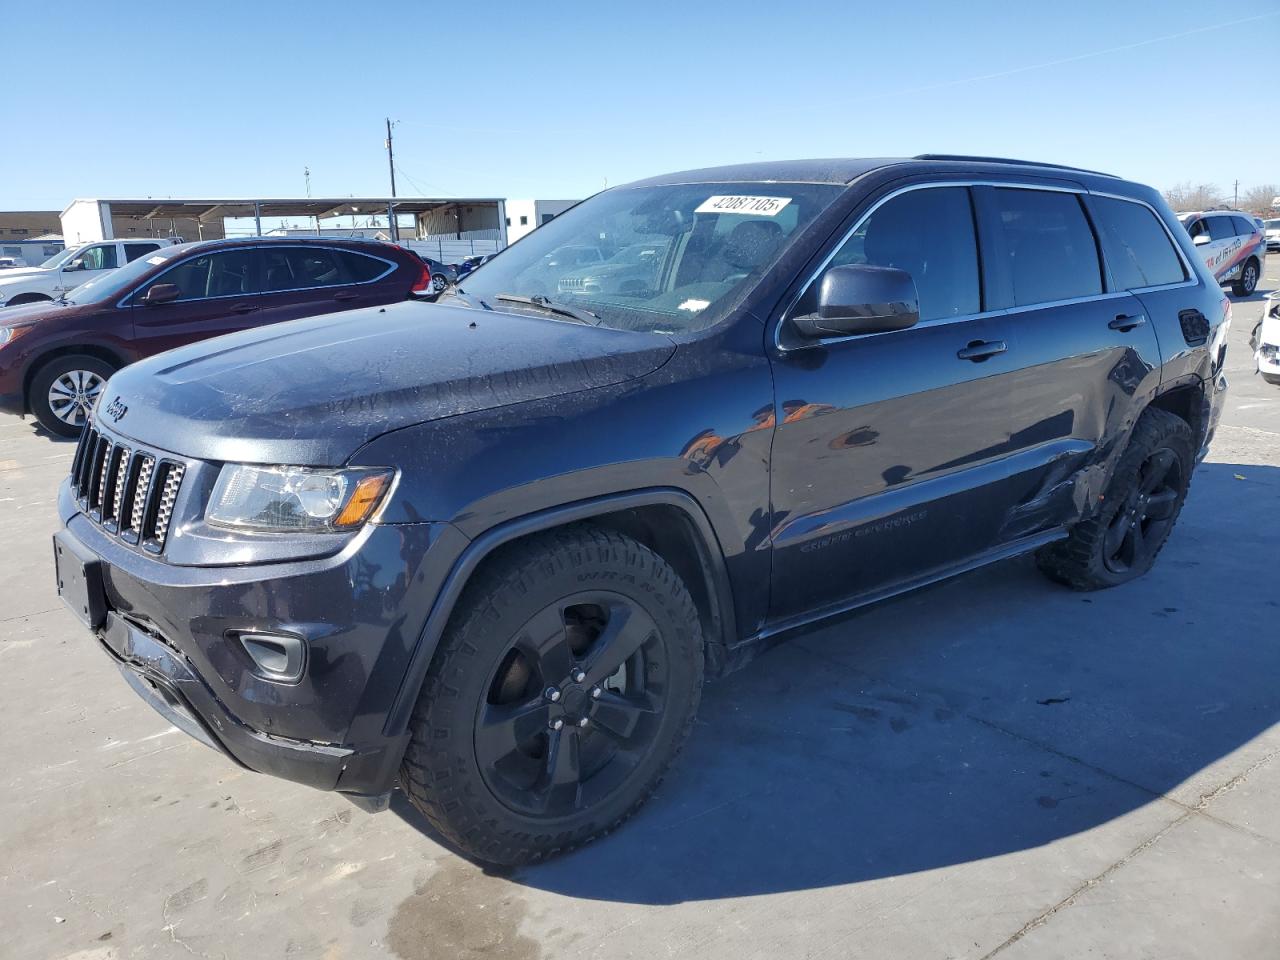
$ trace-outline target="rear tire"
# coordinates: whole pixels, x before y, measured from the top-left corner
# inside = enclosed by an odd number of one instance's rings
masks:
[[[29,409],[45,429],[58,436],[73,438],[79,435],[87,417],[105,384],[116,368],[101,359],[86,355],[69,355],[55,358],[39,369],[33,377],[28,390],[27,403]]]
[[[1078,590],[1096,590],[1125,583],[1147,573],[1170,534],[1184,503],[1194,465],[1193,434],[1186,422],[1165,410],[1150,408],[1142,414],[1108,486],[1099,515],[1075,524],[1067,539],[1046,546],[1036,553],[1037,565],[1048,577]]]
[[[1251,296],[1256,289],[1260,276],[1260,266],[1256,258],[1250,257],[1241,269],[1240,276],[1232,282],[1232,291],[1235,296],[1240,297]]]
[[[642,544],[615,532],[583,525],[533,536],[481,570],[463,592],[429,670],[411,720],[411,739],[401,769],[401,784],[411,802],[445,838],[477,861],[505,865],[528,863],[568,850],[608,833],[629,817],[651,795],[690,732],[700,696],[703,668],[702,638],[696,608],[684,583],[666,561]]]

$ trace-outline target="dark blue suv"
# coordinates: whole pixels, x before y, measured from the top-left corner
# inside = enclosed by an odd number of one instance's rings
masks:
[[[110,377],[61,491],[56,553],[59,590],[137,691],[176,724],[246,766],[382,806],[396,782],[445,836],[481,861],[517,864],[572,847],[613,828],[649,796],[691,728],[704,676],[726,673],[796,628],[1011,555],[1033,551],[1047,575],[1077,590],[1116,586],[1147,572],[1170,533],[1220,412],[1229,303],[1157,192],[1115,177],[1059,166],[973,156],[759,164],[679,173],[609,190],[581,203],[449,288],[437,304],[399,303],[238,333],[143,360]],[[554,251],[588,244],[609,260],[641,246],[656,253],[634,284],[565,284]]]

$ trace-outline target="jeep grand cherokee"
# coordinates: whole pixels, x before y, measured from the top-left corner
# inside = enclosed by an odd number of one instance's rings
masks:
[[[406,302],[239,333],[144,360],[111,376],[59,495],[58,588],[136,690],[172,722],[248,768],[349,795],[376,810],[396,783],[448,840],[486,862],[521,863],[581,844],[615,827],[648,797],[690,731],[704,676],[723,674],[793,629],[1002,558],[1033,550],[1044,573],[1078,590],[1115,586],[1147,572],[1169,535],[1219,415],[1228,302],[1159,193],[1115,177],[1047,164],[927,155],[912,159],[767,163],[673,174],[609,190],[577,206],[485,264],[434,304]],[[554,251],[590,244],[606,259],[643,243],[659,253],[641,285],[562,287]]]

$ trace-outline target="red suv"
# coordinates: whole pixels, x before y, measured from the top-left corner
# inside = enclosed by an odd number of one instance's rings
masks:
[[[319,239],[252,238],[173,245],[83,284],[60,301],[0,309],[0,409],[33,414],[45,428],[61,436],[76,436],[107,378],[118,369],[137,360],[188,343],[244,329],[314,315],[388,303],[432,294],[430,273],[416,256],[402,248],[378,242]]]

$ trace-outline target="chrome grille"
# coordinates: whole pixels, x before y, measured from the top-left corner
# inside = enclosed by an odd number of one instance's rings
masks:
[[[154,521],[150,533],[158,545],[162,547],[165,541],[174,503],[184,474],[184,468],[179,464],[166,462],[161,464],[161,479],[159,483],[160,495]]]
[[[121,507],[124,496],[130,463],[130,452],[127,448],[117,447],[115,458],[116,464],[112,486],[112,504],[110,519],[118,523],[121,518]]]
[[[139,471],[135,481],[129,525],[127,529],[136,535],[141,530],[150,488],[155,462],[153,457],[144,455],[139,458]]]
[[[174,508],[186,471],[184,464],[129,447],[110,438],[92,426],[86,426],[72,463],[71,482],[73,492],[90,519],[129,542],[153,552],[161,552],[167,539]]]

